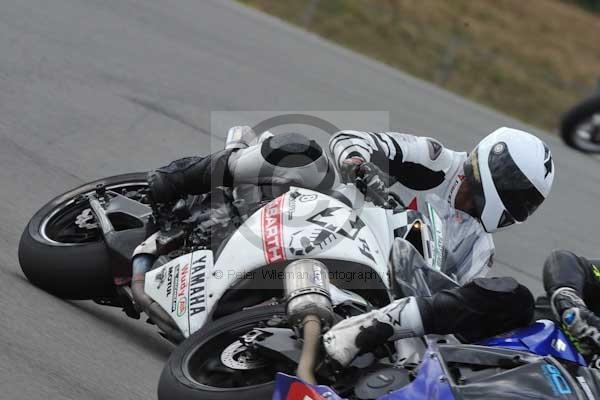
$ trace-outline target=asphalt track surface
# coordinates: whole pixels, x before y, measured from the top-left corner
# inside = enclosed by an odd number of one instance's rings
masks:
[[[451,148],[471,149],[482,135],[501,125],[527,127],[518,122],[340,48],[269,17],[230,2],[186,0],[171,2],[155,0],[2,0],[0,10],[0,398],[9,400],[102,399],[155,399],[157,379],[171,348],[148,324],[129,319],[118,310],[102,308],[90,302],[66,302],[49,295],[30,285],[23,276],[16,260],[19,235],[32,214],[50,198],[84,182],[122,172],[147,170],[184,155],[208,153],[209,149],[221,146],[224,132],[211,129],[211,111],[260,110],[337,110],[388,111],[392,129],[437,137]],[[552,196],[528,224],[497,235],[498,256],[494,274],[512,274],[539,294],[542,261],[551,248],[564,247],[592,255],[598,246],[600,183],[597,160],[565,148],[556,137],[539,132],[550,144],[556,160],[557,176]]]

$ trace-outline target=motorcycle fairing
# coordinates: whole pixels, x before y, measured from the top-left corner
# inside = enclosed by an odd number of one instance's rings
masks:
[[[261,268],[267,265],[273,266],[276,272],[283,272],[283,267],[287,261],[308,257],[335,262],[346,262],[350,265],[363,265],[373,270],[383,284],[389,287],[389,274],[387,268],[387,260],[392,240],[385,235],[390,232],[385,210],[374,208],[364,213],[362,217],[374,226],[382,226],[381,232],[377,233],[378,238],[384,242],[383,248],[367,224],[351,207],[327,195],[306,189],[291,188],[289,192],[275,199],[254,213],[237,229],[223,246],[217,260],[213,262],[213,251],[203,250],[181,256],[146,274],[145,291],[153,299],[170,315],[186,337],[201,328],[225,292],[245,280],[266,281],[280,279],[278,275],[266,275]]]
[[[275,388],[272,400],[344,400],[336,394],[333,390],[326,386],[322,385],[313,385],[306,383],[295,377],[281,373],[277,373],[275,383]]]
[[[381,397],[377,400],[412,400],[416,399],[439,400],[451,400],[455,399],[450,385],[435,349],[437,345],[434,340],[428,340],[428,351],[424,354],[423,361],[419,367],[418,373],[415,379],[409,384],[399,389]]]
[[[590,400],[596,398],[596,378],[585,368],[576,366],[572,375],[553,358],[511,349],[487,347],[478,345],[458,345],[438,344],[439,336],[426,336],[428,348],[417,371],[417,375],[411,383],[376,399],[381,400],[450,400],[458,398],[468,400],[483,399],[510,399],[521,398],[579,400]],[[273,400],[310,399],[319,400],[332,399],[340,399],[331,388],[307,384],[294,377],[278,374]],[[296,391],[308,397],[289,397],[293,385],[301,385]],[[324,395],[329,390],[328,397]]]
[[[215,261],[214,270],[219,272],[221,279],[213,279],[209,310],[225,291],[245,279],[273,279],[268,276],[263,276],[259,269],[267,265],[273,266],[276,272],[282,272],[285,265],[292,260],[306,258],[316,258],[327,264],[327,260],[350,265],[362,265],[374,271],[379,280],[389,287],[388,259],[391,246],[391,235],[385,210],[377,208],[359,214],[349,206],[327,195],[307,189],[292,187],[289,192],[275,199],[253,214],[235,231],[219,253],[218,257]],[[370,226],[381,227],[381,232],[373,233]]]
[[[206,250],[201,250],[183,255],[147,273],[145,281],[145,292],[165,310],[170,315],[185,337],[201,328],[206,321],[209,310],[207,303],[207,298],[210,291],[211,273],[213,264],[212,251]]]
[[[419,368],[418,375],[411,383],[400,389],[378,398],[378,400],[413,400],[417,399],[438,400],[451,400],[455,399],[451,388],[435,351],[435,341],[428,341],[432,347],[425,353],[424,359]],[[322,385],[313,385],[306,383],[295,377],[280,373],[276,375],[275,391],[271,400],[344,400],[330,388]]]
[[[571,342],[566,336],[563,331],[550,320],[539,320],[529,326],[508,332],[504,334],[481,341],[479,344],[492,347],[499,347],[527,351],[540,355],[549,355],[559,359],[576,363],[582,366],[587,365],[583,357],[575,348]]]
[[[406,212],[397,212],[376,207],[363,207],[357,210],[330,196],[307,189],[292,187],[289,191],[265,205],[248,218],[222,246],[214,263],[212,250],[204,250],[181,256],[146,274],[145,292],[168,312],[186,337],[202,327],[204,323],[226,291],[247,281],[254,284],[253,289],[273,289],[273,284],[281,281],[283,269],[287,262],[307,257],[319,259],[337,270],[347,271],[357,278],[337,277],[341,283],[354,282],[357,290],[373,283],[391,291],[388,264],[393,238],[392,232],[401,228],[405,231],[420,220],[409,219]],[[201,259],[207,263],[201,265],[202,282],[195,285],[193,280],[200,279],[194,272]],[[431,242],[433,238],[426,228],[423,242]],[[172,286],[184,285],[177,290],[167,290],[169,278]],[[433,258],[430,250],[427,255],[428,261]],[[374,277],[378,277],[372,282],[366,282]],[[270,270],[261,269],[269,265]]]

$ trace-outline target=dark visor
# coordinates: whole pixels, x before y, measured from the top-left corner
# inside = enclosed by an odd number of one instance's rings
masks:
[[[492,150],[489,155],[488,162],[494,184],[501,200],[509,214],[517,221],[522,222],[526,220],[538,207],[543,202],[544,197],[519,168],[513,159],[505,143],[498,143]],[[500,148],[500,152],[495,150]]]

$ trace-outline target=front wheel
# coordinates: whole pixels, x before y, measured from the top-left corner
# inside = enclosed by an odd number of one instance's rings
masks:
[[[183,400],[220,400],[241,399],[266,400],[272,397],[276,372],[286,372],[284,367],[262,358],[243,345],[238,338],[258,327],[264,327],[275,321],[282,321],[285,314],[285,308],[279,305],[261,307],[235,313],[212,322],[191,336],[176,348],[170,357],[161,375],[158,390],[158,400],[178,399]]]
[[[81,186],[55,198],[41,208],[32,218],[23,232],[19,245],[19,262],[22,270],[30,282],[44,290],[62,298],[78,300],[111,297],[114,293],[110,255],[102,237],[100,230],[96,224],[87,201],[78,201],[82,195],[92,193],[98,185],[102,184],[108,189],[118,192],[137,201],[143,202],[143,189],[147,186],[145,173],[131,173],[101,179]],[[119,221],[112,221],[116,228],[129,229],[140,222],[124,218]]]

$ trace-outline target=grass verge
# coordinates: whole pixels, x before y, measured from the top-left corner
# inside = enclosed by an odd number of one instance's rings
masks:
[[[554,131],[562,113],[593,91],[600,74],[600,16],[558,0],[285,0],[239,0],[246,4],[312,31],[328,39],[464,96],[492,107],[539,127]]]

